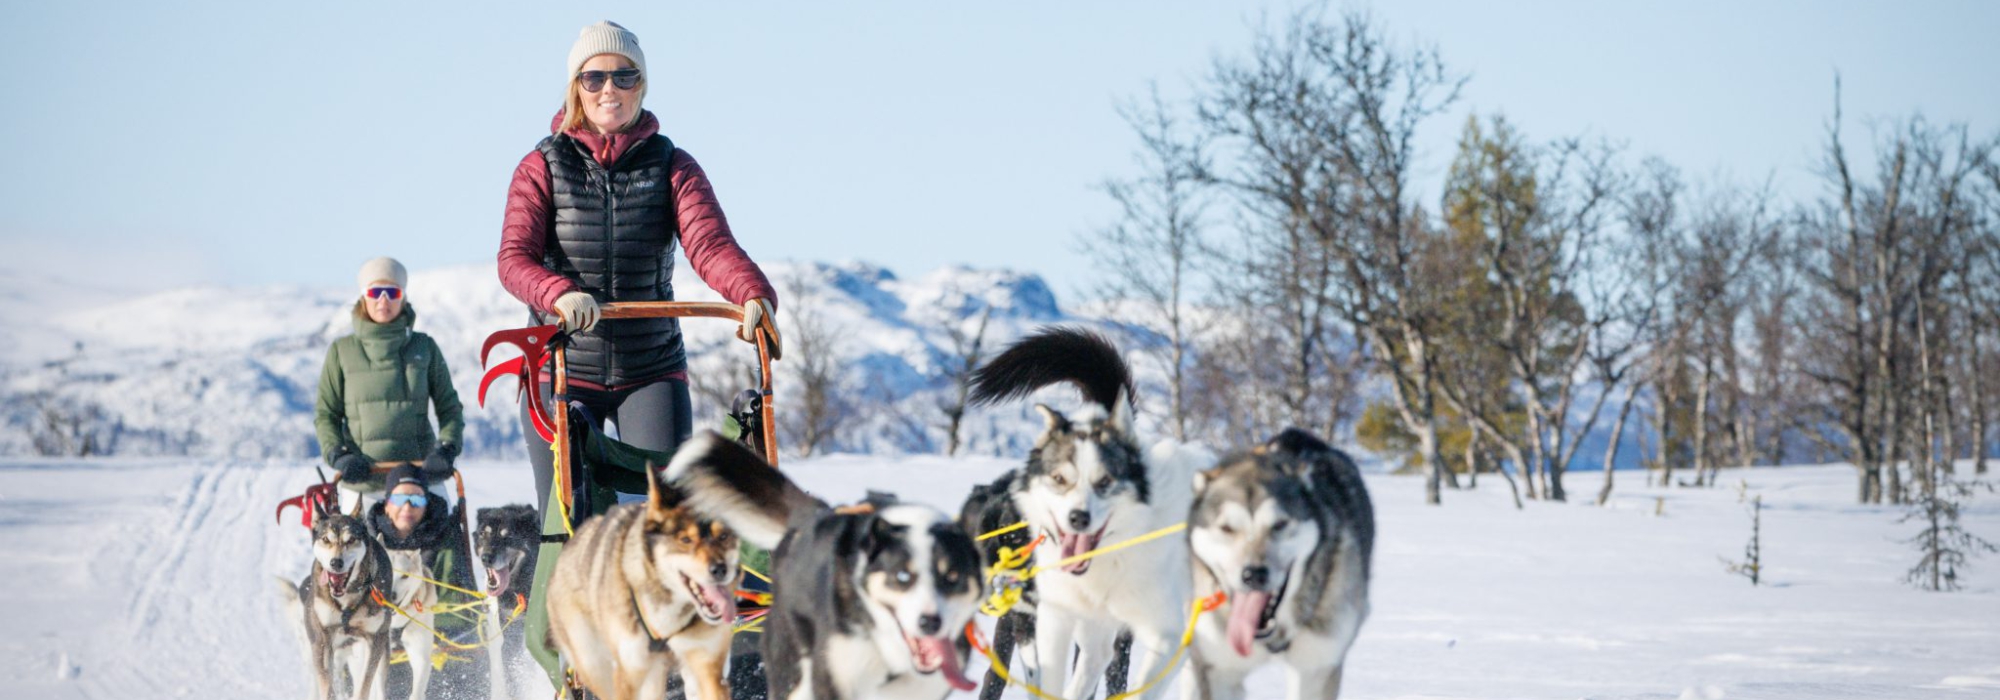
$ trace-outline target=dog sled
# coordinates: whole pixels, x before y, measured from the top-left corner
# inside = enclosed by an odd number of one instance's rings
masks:
[[[481,658],[473,654],[498,637],[497,627],[488,628],[488,611],[505,608],[489,606],[473,579],[468,499],[462,471],[451,474],[455,499],[442,504],[447,531],[438,547],[451,552],[451,571],[434,570],[424,556],[402,558],[375,544],[369,550],[382,554],[379,564],[388,568],[370,577],[362,605],[372,605],[389,616],[386,629],[402,630],[392,639],[403,649],[387,656],[383,669],[391,672],[384,678],[349,679],[356,684],[383,683],[409,688],[410,698],[425,696],[418,686],[428,686],[433,675],[444,673],[448,685],[463,688],[482,683]],[[344,476],[337,473],[329,480],[322,471],[320,483],[309,486],[303,494],[279,502],[274,515],[281,524],[288,508],[300,508],[300,525],[316,532],[320,521],[341,514],[338,487]],[[422,460],[378,462],[370,470],[378,477],[406,464],[421,467]],[[357,496],[353,509],[345,517],[363,521],[370,507],[367,500]],[[300,596],[306,596],[306,584],[300,584]],[[513,615],[518,618],[524,605],[518,605]]]
[[[663,469],[672,454],[639,449],[605,436],[568,399],[567,349],[570,335],[555,324],[494,332],[480,349],[483,367],[495,348],[508,344],[522,353],[489,368],[480,382],[478,401],[484,406],[490,386],[501,377],[516,376],[531,426],[553,451],[553,480],[546,503],[541,503],[541,542],[523,624],[528,649],[559,690],[567,688],[580,698],[588,694],[570,682],[562,661],[548,643],[547,595],[551,576],[569,538],[586,519],[604,513],[617,503],[617,493],[646,493],[646,464]],[[743,443],[775,467],[778,461],[771,363],[779,358],[775,329],[767,316],[764,325],[753,330],[758,362],[758,386],[739,392],[723,420],[723,435]],[[768,604],[768,581],[761,581],[768,559],[744,556],[747,591],[738,605],[739,621],[730,673],[735,697],[760,697],[763,683],[761,664],[754,662],[759,618]],[[744,307],[718,302],[613,302],[600,305],[600,323],[643,318],[709,318],[742,323]],[[545,382],[551,387],[546,398],[540,388]]]

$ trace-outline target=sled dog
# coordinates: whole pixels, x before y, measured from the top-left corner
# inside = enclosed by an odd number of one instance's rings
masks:
[[[1032,532],[1023,528],[999,534],[980,542],[976,538],[1024,522],[1007,488],[1017,477],[1017,470],[1009,470],[990,483],[975,486],[962,506],[959,521],[969,534],[973,534],[981,554],[983,566],[990,568],[999,562],[1001,549],[1006,548],[1018,551],[1032,542]],[[1033,645],[1035,604],[1038,594],[1032,579],[1025,584],[1020,600],[1005,614],[995,621],[990,648],[1003,664],[1012,662],[1016,647],[1027,649]],[[1125,691],[1129,662],[1130,634],[1120,635],[1106,679],[1105,696],[1116,695]],[[989,669],[980,688],[980,700],[998,700],[1008,683],[996,670]]]
[[[649,464],[647,502],[620,505],[583,523],[566,546],[548,581],[549,640],[582,683],[598,697],[621,700],[665,698],[669,675],[677,666],[688,694],[705,700],[727,700],[729,696],[725,672],[736,611],[734,596],[740,573],[737,537],[717,523],[701,518],[685,506],[681,492],[666,486]]]
[[[1128,627],[1135,642],[1130,683],[1142,686],[1164,675],[1184,633],[1191,600],[1191,570],[1186,547],[1171,539],[1059,566],[1066,558],[1183,522],[1190,504],[1193,471],[1213,462],[1205,451],[1164,440],[1143,451],[1132,425],[1132,378],[1117,348],[1098,335],[1077,329],[1049,328],[1016,342],[974,373],[972,401],[981,405],[1024,396],[1052,384],[1069,383],[1081,389],[1087,405],[1067,415],[1041,403],[1035,406],[1046,423],[1025,463],[1006,488],[1015,507],[1043,540],[1033,553],[1045,572],[1034,579],[1037,588],[1032,659],[1025,659],[1030,681],[1069,698],[1091,697],[1112,661],[1115,639]],[[1146,690],[1145,698],[1158,698],[1167,684],[1158,682]],[[1074,673],[1069,673],[1072,644],[1076,647]]]
[[[301,627],[315,683],[315,699],[334,700],[345,688],[348,697],[384,699],[393,612],[377,602],[376,592],[390,589],[391,566],[385,550],[370,534],[359,519],[323,509],[314,523],[312,541],[313,563],[309,574],[296,584],[279,580],[287,590],[285,610]]]
[[[1228,595],[1225,605],[1198,622],[1187,697],[1207,699],[1244,698],[1243,680],[1255,668],[1275,659],[1288,670],[1288,697],[1296,700],[1338,697],[1344,658],[1369,610],[1367,594],[1374,529],[1373,507],[1352,459],[1304,431],[1288,429],[1259,447],[1224,458],[1218,466],[1197,474],[1188,540],[1194,558],[1197,596],[1222,591]]]
[[[521,623],[508,624],[516,614],[513,610],[522,605],[532,586],[540,540],[538,515],[533,507],[524,503],[477,510],[474,553],[486,573],[489,614],[497,628],[503,629],[499,642],[489,648],[489,669],[493,676],[490,688],[507,688],[507,697],[519,697],[524,689],[525,676],[510,659],[520,659],[526,655],[524,629]]]
[[[975,486],[962,506],[958,521],[967,532],[975,536],[999,530],[1023,520],[1007,489],[1016,477],[1016,470],[1009,470],[990,483]],[[1018,602],[994,623],[990,649],[1003,664],[1011,661],[1017,644],[1030,645],[1034,637],[1033,617],[1037,595],[1033,580],[1028,580]],[[1018,550],[1031,542],[1032,534],[1024,529],[1018,529],[976,542],[983,567],[992,567],[998,562],[1001,548]],[[998,700],[1007,683],[995,670],[989,669],[980,689],[980,700]]]
[[[977,608],[983,589],[977,549],[961,526],[933,507],[897,502],[892,495],[874,494],[863,505],[835,510],[808,494],[745,447],[707,431],[682,446],[667,471],[694,509],[723,521],[751,544],[773,549],[773,605],[766,617],[763,651],[771,698],[858,700],[872,698],[938,700],[954,690],[974,690],[962,671],[969,648],[962,632]]]
[[[423,551],[384,549],[392,572],[392,580],[384,596],[402,610],[400,614],[391,611],[391,633],[400,643],[409,660],[410,679],[409,700],[425,700],[433,667],[430,661],[436,644],[432,630],[436,629],[434,608],[438,605],[439,589],[431,581],[435,580]]]

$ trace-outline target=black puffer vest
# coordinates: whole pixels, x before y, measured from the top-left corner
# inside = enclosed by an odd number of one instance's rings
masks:
[[[609,172],[571,137],[557,133],[536,146],[548,165],[553,198],[554,238],[546,248],[543,266],[577,283],[599,302],[673,300],[672,277],[678,229],[672,194],[670,160],[675,147],[667,137],[656,135],[629,148]],[[613,388],[658,378],[685,369],[685,352],[676,318],[607,320],[574,338],[567,355],[569,378]],[[537,323],[555,323],[554,315],[538,316]]]

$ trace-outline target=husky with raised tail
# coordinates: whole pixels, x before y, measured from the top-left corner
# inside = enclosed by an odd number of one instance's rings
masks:
[[[666,473],[687,495],[689,507],[722,521],[753,545],[772,549],[773,604],[766,616],[763,655],[771,698],[939,700],[954,690],[977,688],[962,673],[969,647],[963,632],[978,606],[983,590],[978,552],[963,527],[933,507],[897,502],[892,496],[873,494],[861,506],[836,509],[809,495],[749,449],[708,431],[681,446]]]
[[[1183,522],[1190,509],[1193,472],[1213,462],[1208,452],[1166,440],[1144,449],[1134,432],[1131,373],[1116,347],[1098,335],[1078,329],[1046,328],[1010,346],[974,374],[972,402],[982,404],[1023,397],[1049,385],[1068,383],[1080,388],[1087,405],[1068,414],[1038,403],[1045,425],[1026,461],[1007,488],[1014,505],[1043,541],[1035,549],[1036,563],[1046,571],[1038,576],[1032,659],[1024,659],[1032,682],[1070,698],[1092,697],[1112,660],[1119,631],[1129,628],[1134,640],[1131,684],[1144,685],[1163,676],[1185,630],[1192,597],[1190,564],[1186,546],[1178,536],[1062,565],[1065,559]],[[1168,683],[1153,683],[1143,697],[1158,698]],[[1074,646],[1075,673],[1068,668]]]
[[[1304,431],[1288,429],[1260,446],[1225,458],[1218,465],[1197,475],[1188,539],[1195,561],[1197,596],[1225,591],[1228,600],[1216,613],[1199,621],[1186,698],[1231,699],[1244,698],[1243,680],[1254,668],[1275,660],[1288,671],[1288,697],[1294,700],[1337,698],[1345,656],[1368,613],[1368,580],[1374,534],[1372,504],[1352,459]]]

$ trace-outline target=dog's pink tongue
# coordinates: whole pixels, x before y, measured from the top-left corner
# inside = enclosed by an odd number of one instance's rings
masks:
[[[1093,550],[1097,547],[1098,536],[1082,534],[1069,534],[1062,537],[1063,559],[1067,558]],[[1061,570],[1072,573],[1078,573],[1090,565],[1087,559],[1064,565]]]
[[[503,569],[488,569],[489,587],[489,595],[496,597],[503,595],[511,582],[510,571]]]
[[[922,657],[935,657],[941,659],[940,672],[953,687],[962,691],[972,691],[978,689],[978,685],[964,676],[958,655],[949,640],[941,638],[926,637],[917,639],[917,644]]]
[[[733,621],[736,615],[735,599],[731,592],[720,587],[712,585],[703,585],[699,587],[703,598],[709,606],[721,611],[720,619]]]
[[[1269,602],[1271,594],[1263,591],[1247,591],[1237,594],[1230,602],[1232,607],[1227,627],[1227,635],[1232,647],[1242,656],[1249,656],[1260,626],[1263,610]]]

